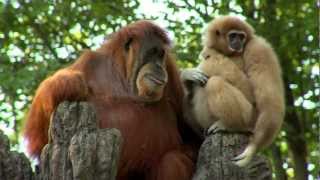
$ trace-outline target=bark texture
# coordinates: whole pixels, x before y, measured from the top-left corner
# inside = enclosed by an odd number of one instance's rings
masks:
[[[0,129],[0,180],[32,180],[35,178],[33,173],[31,167],[30,163],[26,156],[22,153],[19,153],[14,151],[10,151],[10,146],[8,137],[4,135],[2,131]]]
[[[36,174],[32,172],[30,164],[27,158],[23,154],[10,151],[9,139],[0,131],[0,180],[7,180],[101,180],[114,180],[116,177],[119,157],[121,150],[122,138],[120,132],[115,129],[99,129],[95,111],[91,105],[85,102],[64,102],[59,105],[52,118],[49,130],[49,142],[43,149],[40,160],[40,166],[36,168]],[[240,168],[231,163],[231,159],[242,152],[248,142],[248,135],[223,132],[218,133],[210,135],[206,138],[200,149],[196,171],[193,180],[267,180],[272,179],[272,173],[268,162],[264,157],[256,156],[247,168]]]
[[[244,134],[223,132],[220,132],[207,136],[201,147],[199,152],[196,170],[193,180],[272,180],[272,172],[269,161],[265,157],[256,155],[246,168],[241,168],[233,164],[231,160],[233,158],[242,152],[245,148],[248,143],[249,138],[249,134]]]
[[[49,130],[49,143],[46,145],[41,154],[40,173],[41,180],[87,180],[94,179],[99,180],[106,179],[111,180],[115,179],[117,171],[117,167],[122,139],[119,131],[115,129],[99,129],[98,127],[96,115],[93,107],[87,103],[83,102],[63,102],[58,107],[53,116],[52,123]]]

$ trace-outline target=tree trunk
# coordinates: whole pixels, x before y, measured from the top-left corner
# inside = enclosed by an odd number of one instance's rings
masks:
[[[0,179],[3,180],[31,180],[35,179],[35,177],[33,173],[31,168],[30,163],[26,157],[23,153],[19,153],[14,151],[10,151],[10,146],[8,137],[4,135],[2,131],[0,129]]]
[[[270,166],[270,164],[265,157],[259,156],[256,155],[246,168],[241,168],[237,166],[232,163],[231,159],[240,154],[245,148],[248,143],[249,135],[245,134],[240,134],[224,132],[217,132],[217,133],[207,136],[200,149],[198,159],[196,170],[193,180],[252,180],[272,180],[272,172]]]
[[[285,169],[283,167],[283,159],[281,154],[280,147],[278,145],[274,144],[271,147],[271,151],[273,159],[274,168],[276,179],[277,180],[287,180],[288,178]]]
[[[93,107],[87,103],[81,102],[64,102],[59,105],[51,121],[49,132],[49,142],[43,150],[41,155],[40,172],[41,180],[73,180],[108,179],[115,179],[117,171],[117,167],[122,139],[119,131],[115,129],[100,129],[98,128],[96,115]]]
[[[49,142],[43,149],[40,160],[40,172],[33,174],[28,159],[22,154],[9,151],[9,140],[0,130],[0,180],[78,180],[105,179],[112,180],[116,178],[118,162],[121,149],[122,138],[119,131],[115,129],[99,129],[95,112],[92,106],[84,102],[62,102],[53,114],[49,130]],[[205,180],[209,179],[222,180],[267,180],[271,179],[272,173],[268,162],[264,157],[256,156],[246,168],[240,168],[231,163],[230,159],[242,152],[248,142],[248,135],[244,134],[235,134],[223,132],[219,132],[206,138],[200,150],[198,159],[197,168],[193,180]]]

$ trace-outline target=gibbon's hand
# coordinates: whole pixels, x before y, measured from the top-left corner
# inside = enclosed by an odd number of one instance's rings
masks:
[[[208,76],[202,72],[202,71],[198,69],[193,68],[191,69],[186,69],[181,72],[181,78],[183,82],[188,82],[192,81],[191,82],[199,84],[201,86],[207,85],[206,84],[208,80]]]

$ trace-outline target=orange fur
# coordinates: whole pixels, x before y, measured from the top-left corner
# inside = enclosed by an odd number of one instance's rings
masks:
[[[130,79],[132,75],[133,62],[137,61],[139,48],[146,42],[145,37],[151,35],[161,39],[165,47],[169,51],[170,45],[166,33],[159,27],[147,21],[138,21],[119,30],[100,48],[96,51],[87,51],[72,65],[57,72],[42,83],[36,93],[27,118],[24,135],[28,142],[28,149],[31,155],[39,156],[42,148],[48,141],[48,127],[50,116],[60,102],[67,100],[73,101],[86,100],[95,105],[101,128],[116,128],[120,130],[124,139],[118,171],[117,179],[137,178],[142,179],[190,179],[193,171],[193,157],[196,151],[184,148],[188,139],[185,138],[188,133],[181,118],[182,111],[181,106],[183,93],[177,69],[174,60],[167,51],[165,58],[168,81],[164,89],[163,97],[157,102],[150,104],[144,104],[132,90]],[[133,41],[129,53],[125,54],[124,45],[131,37]]]

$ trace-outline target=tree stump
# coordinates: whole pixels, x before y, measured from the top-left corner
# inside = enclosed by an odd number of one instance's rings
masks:
[[[22,153],[19,153],[14,151],[10,151],[10,146],[8,137],[4,135],[2,131],[0,129],[0,179],[3,180],[32,180],[35,178],[33,173],[31,167],[30,163],[26,156]]]
[[[94,108],[86,102],[62,102],[53,115],[49,129],[49,142],[43,149],[40,160],[40,172],[35,176],[32,171],[29,161],[23,154],[9,151],[9,139],[0,131],[0,180],[79,180],[104,179],[113,180],[116,178],[118,162],[121,150],[120,148],[123,140],[119,131],[115,129],[99,129],[97,120]],[[223,132],[208,135],[200,148],[196,170],[193,180],[272,180],[272,172],[268,160],[262,156],[256,156],[246,168],[239,168],[229,160],[241,153],[247,145],[249,138],[249,134],[242,134]]]
[[[264,157],[260,155],[256,155],[248,165],[247,167],[241,168],[237,166],[232,163],[231,159],[240,154],[245,148],[248,143],[249,139],[249,134],[232,133],[220,131],[214,134],[208,135],[202,145],[199,152],[195,175],[194,174],[193,180],[272,180],[272,172],[269,161]]]
[[[117,172],[117,166],[119,158],[122,139],[119,131],[115,129],[99,129],[97,120],[94,108],[86,102],[64,102],[59,105],[52,118],[49,130],[49,143],[44,148],[41,155],[40,172],[40,180],[89,180],[94,179],[99,180],[106,179],[111,180],[115,179]]]

